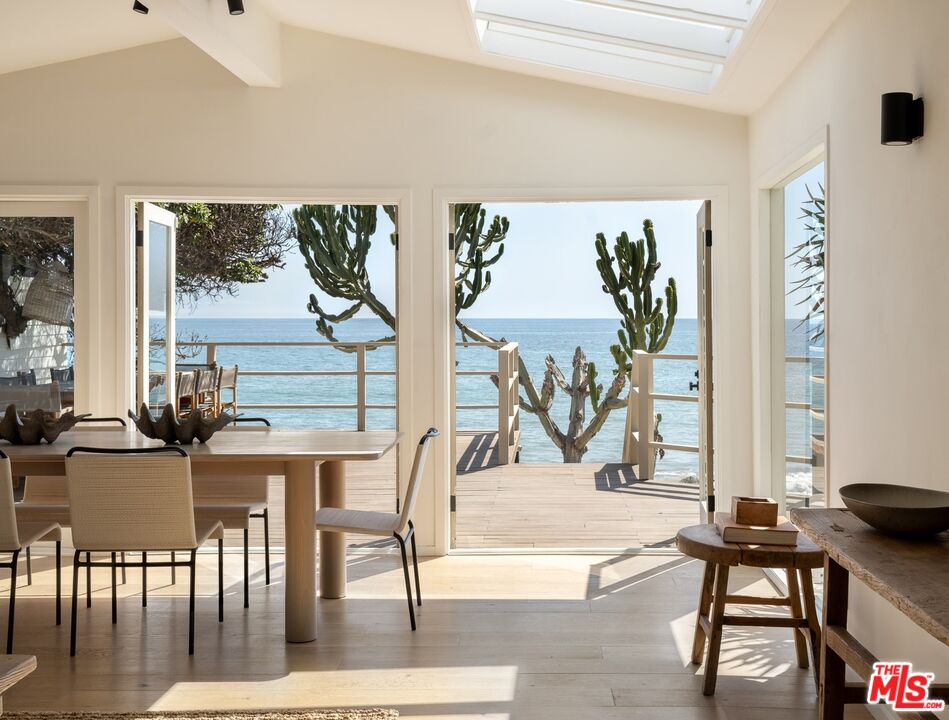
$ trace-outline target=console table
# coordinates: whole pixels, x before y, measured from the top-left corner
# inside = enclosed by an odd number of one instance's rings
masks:
[[[823,627],[821,648],[819,720],[843,720],[845,704],[866,704],[867,693],[865,684],[847,684],[845,680],[846,667],[850,666],[866,683],[872,673],[874,663],[878,661],[847,629],[849,576],[855,577],[888,601],[930,635],[949,646],[949,603],[946,599],[949,577],[949,532],[924,540],[907,540],[878,532],[845,509],[798,509],[791,512],[791,520],[825,552]],[[900,713],[904,720],[937,720],[937,715],[929,712]],[[931,687],[930,697],[949,699],[949,685]]]

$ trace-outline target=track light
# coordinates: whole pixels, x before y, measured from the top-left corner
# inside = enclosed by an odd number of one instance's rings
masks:
[[[228,6],[230,15],[240,15],[244,13],[244,9],[243,0],[228,0]]]
[[[138,0],[133,1],[133,11],[145,15],[149,13],[148,7]]]

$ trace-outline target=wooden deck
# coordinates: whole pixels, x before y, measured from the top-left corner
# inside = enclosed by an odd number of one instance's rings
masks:
[[[466,549],[493,548],[598,548],[673,547],[676,529],[699,521],[698,486],[636,479],[634,466],[612,463],[498,465],[493,433],[458,434],[457,441],[457,467],[455,547]],[[395,455],[375,463],[349,463],[348,507],[386,511],[395,510]],[[271,486],[271,541],[275,548],[284,546],[282,477],[273,479]],[[364,547],[389,544],[378,538],[351,535],[350,544]],[[257,520],[251,532],[251,546],[263,547],[262,524]],[[240,534],[230,533],[229,545],[240,544]]]

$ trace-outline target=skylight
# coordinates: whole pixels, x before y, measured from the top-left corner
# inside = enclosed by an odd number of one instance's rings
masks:
[[[482,51],[567,69],[703,94],[710,92],[762,0],[470,0]]]

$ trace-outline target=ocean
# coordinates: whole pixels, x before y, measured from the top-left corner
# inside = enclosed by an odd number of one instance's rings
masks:
[[[538,389],[542,381],[546,355],[551,353],[569,378],[574,349],[579,345],[597,366],[603,382],[609,383],[614,364],[608,348],[615,340],[619,321],[599,319],[467,319],[467,323],[494,337],[516,342]],[[209,319],[180,317],[177,321],[179,340],[222,341],[321,341],[312,319]],[[240,375],[238,391],[240,403],[354,403],[356,388],[354,377],[259,377]],[[218,364],[238,364],[242,370],[336,370],[355,369],[354,356],[331,348],[309,347],[222,347],[217,349]],[[277,427],[355,428],[355,410],[261,410]],[[697,445],[697,404],[656,401],[656,411],[663,415],[661,431],[668,442]],[[626,409],[613,411],[582,460],[593,463],[620,462]],[[562,462],[562,456],[534,416],[521,413],[522,446],[521,463]],[[655,391],[690,395],[689,382],[695,380],[696,363],[683,361],[662,361],[655,363]],[[496,404],[497,391],[487,376],[458,376],[457,404]],[[386,335],[387,328],[377,319],[354,319],[335,327],[340,340],[374,340]],[[457,349],[458,370],[496,370],[497,352],[481,346]],[[657,464],[657,475],[679,478],[695,474],[697,466],[695,454],[670,452]],[[696,320],[679,319],[665,352],[688,354],[696,349]],[[395,403],[395,378],[371,375],[367,381],[367,402],[379,404]],[[497,410],[460,410],[457,417],[458,428],[480,429],[497,428]],[[395,366],[395,348],[385,347],[367,353],[368,370],[392,370]],[[368,409],[368,428],[391,428],[396,424],[393,410]],[[566,428],[569,400],[559,389],[555,395],[553,417],[561,428]],[[203,354],[192,361],[202,362]]]
[[[569,379],[574,351],[579,345],[598,368],[602,382],[608,386],[614,364],[608,348],[616,341],[617,319],[469,319],[464,321],[493,337],[519,342],[519,350],[538,389],[542,381],[546,356],[551,353]],[[312,319],[221,319],[177,318],[179,339],[210,341],[320,341]],[[240,403],[349,403],[355,401],[355,377],[257,377],[242,375],[239,380]],[[308,347],[224,347],[217,350],[218,364],[238,364],[242,370],[354,370],[354,356],[331,348]],[[247,410],[245,414],[266,415],[277,427],[355,428],[355,410]],[[663,415],[660,430],[668,443],[698,445],[698,404],[656,400],[655,410]],[[621,461],[626,409],[614,410],[582,459],[590,464]],[[533,415],[521,413],[522,463],[562,463],[562,456]],[[654,391],[662,393],[697,395],[688,385],[695,380],[695,361],[656,361]],[[457,403],[462,404],[497,403],[497,391],[487,376],[458,376]],[[657,463],[656,476],[681,481],[697,474],[697,455],[671,450]],[[376,340],[386,335],[387,328],[377,319],[354,319],[336,326],[340,340]],[[690,354],[696,353],[696,320],[678,318],[665,353]],[[458,370],[496,370],[497,352],[487,348],[458,348]],[[367,381],[367,401],[380,404],[395,403],[395,379],[387,376],[370,376]],[[457,419],[459,429],[497,428],[497,410],[460,410]],[[368,370],[392,370],[395,366],[395,348],[387,347],[367,353]],[[390,428],[395,426],[395,411],[381,409],[367,410],[367,428]],[[567,426],[569,399],[558,389],[555,394],[553,417],[562,430]],[[790,448],[788,453],[805,452],[806,429],[797,427],[801,413],[789,413],[789,442],[799,437],[801,448]],[[800,373],[789,373],[789,395],[799,394],[792,386],[806,387],[803,365]],[[588,405],[587,418],[593,415]]]

